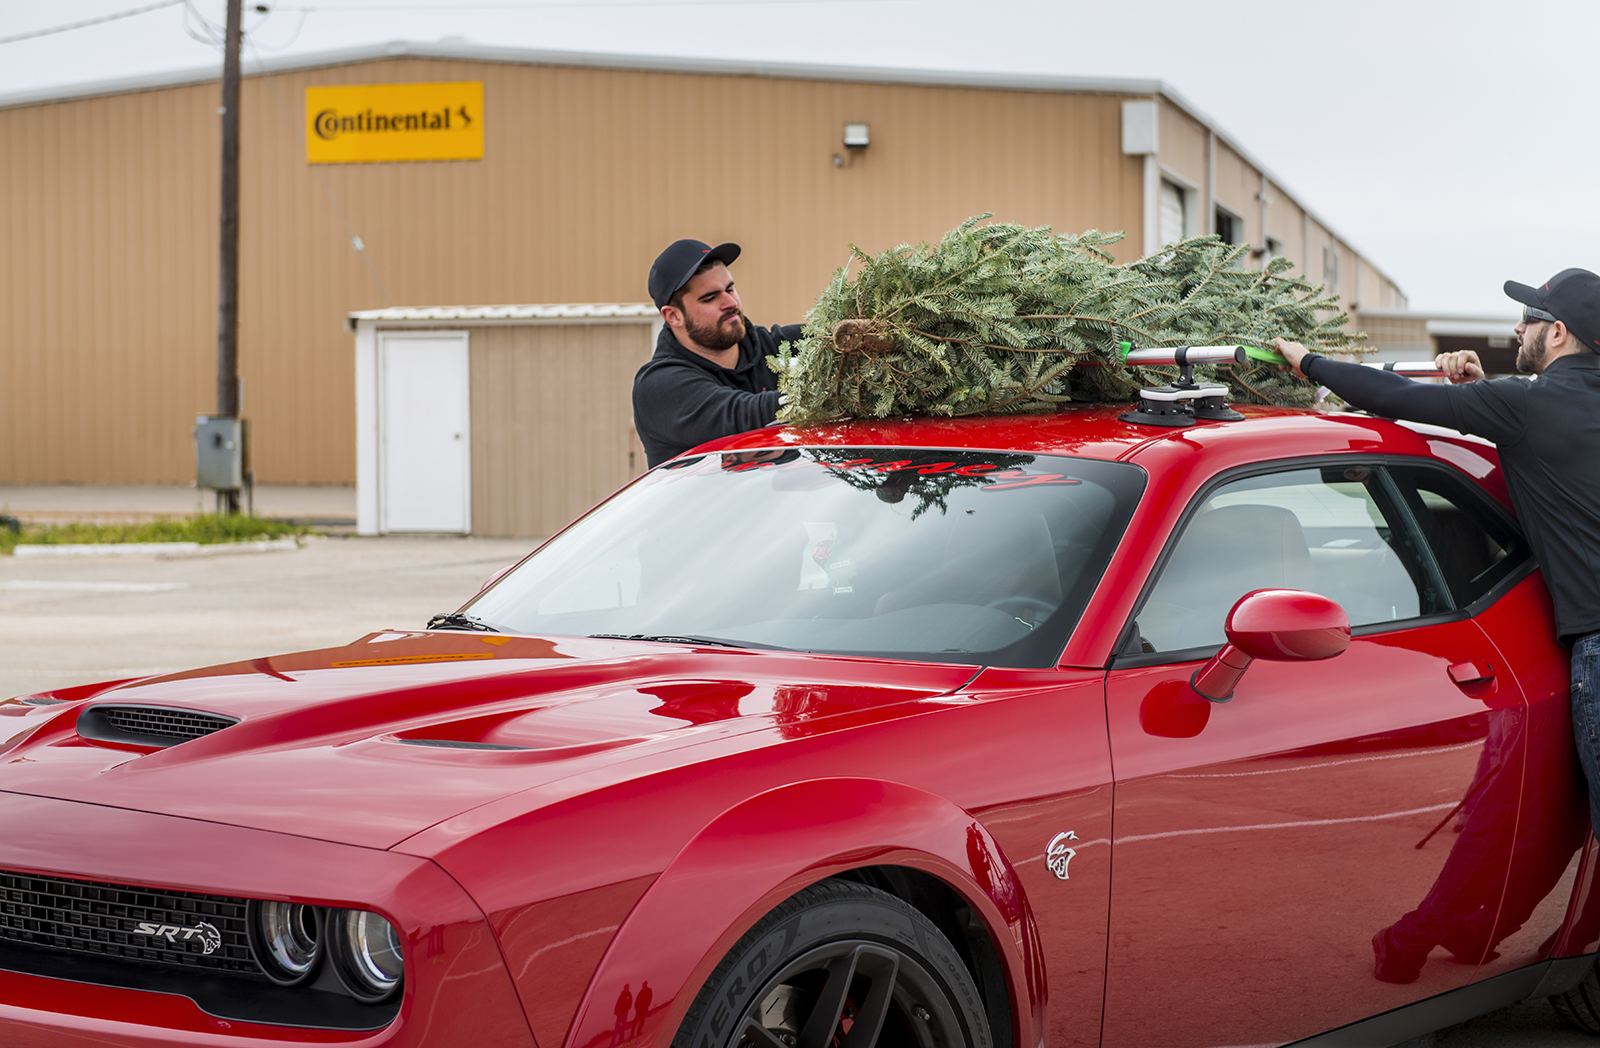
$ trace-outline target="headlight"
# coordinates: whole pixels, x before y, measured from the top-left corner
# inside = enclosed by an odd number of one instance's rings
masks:
[[[270,979],[284,985],[298,985],[311,979],[321,958],[324,922],[323,911],[318,907],[274,901],[256,901],[251,903],[248,913],[249,939],[257,961]]]
[[[333,912],[328,922],[330,946],[335,969],[342,983],[351,995],[366,1003],[377,1003],[390,997],[400,988],[403,975],[403,957],[399,934],[389,922],[377,914],[361,910],[339,910]]]

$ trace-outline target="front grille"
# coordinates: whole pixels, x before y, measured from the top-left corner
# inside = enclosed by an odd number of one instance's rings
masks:
[[[158,747],[167,747],[206,736],[238,723],[238,719],[207,712],[165,707],[149,707],[96,704],[85,708],[78,718],[77,730],[82,737],[99,741]]]
[[[217,971],[260,973],[248,941],[245,899],[169,891],[0,871],[0,940],[77,953]]]

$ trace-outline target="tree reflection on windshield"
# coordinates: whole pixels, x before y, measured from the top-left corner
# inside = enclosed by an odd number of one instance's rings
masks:
[[[541,634],[675,637],[708,636],[732,642],[797,650],[1020,666],[1052,666],[1143,491],[1144,473],[1128,464],[1042,455],[926,449],[782,448],[706,455],[663,464],[567,531],[479,597],[468,609],[473,615],[515,631]]]

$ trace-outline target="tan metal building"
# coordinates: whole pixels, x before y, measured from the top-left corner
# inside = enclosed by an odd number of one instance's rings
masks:
[[[1270,246],[1360,309],[1404,310],[1396,285],[1174,91],[1157,81],[1077,79],[708,62],[503,50],[459,44],[396,44],[248,66],[243,88],[240,369],[259,482],[352,484],[357,478],[357,379],[344,320],[353,312],[432,304],[637,302],[654,253],[681,235],[744,245],[736,270],[747,311],[761,324],[798,321],[853,242],[868,251],[935,237],[975,213],[1072,232],[1090,228],[1127,230],[1118,258],[1127,262],[1178,235],[1217,231],[1236,241]],[[0,99],[0,483],[186,482],[195,475],[189,426],[213,407],[220,88],[214,70]],[[436,82],[482,83],[482,159],[368,163],[308,163],[305,101],[309,87]],[[560,395],[541,401],[541,427],[576,431],[612,414],[620,391],[591,389],[597,375],[575,371],[555,377]],[[844,146],[844,124],[866,124],[867,146]]]
[[[550,535],[645,470],[645,454],[631,426],[631,377],[650,356],[662,319],[649,302],[599,305],[396,308],[357,312],[348,319],[355,336],[357,524],[360,534],[417,531],[517,536]]]

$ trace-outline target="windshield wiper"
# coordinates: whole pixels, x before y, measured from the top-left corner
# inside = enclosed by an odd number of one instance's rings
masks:
[[[478,631],[485,632],[499,632],[499,630],[476,618],[460,612],[452,612],[434,615],[428,622],[426,629]]]
[[[620,639],[638,641],[713,645],[737,648],[756,648],[772,650],[787,650],[776,646],[744,641],[736,641],[700,635],[660,634],[662,635],[598,633],[587,636],[597,639]]]

